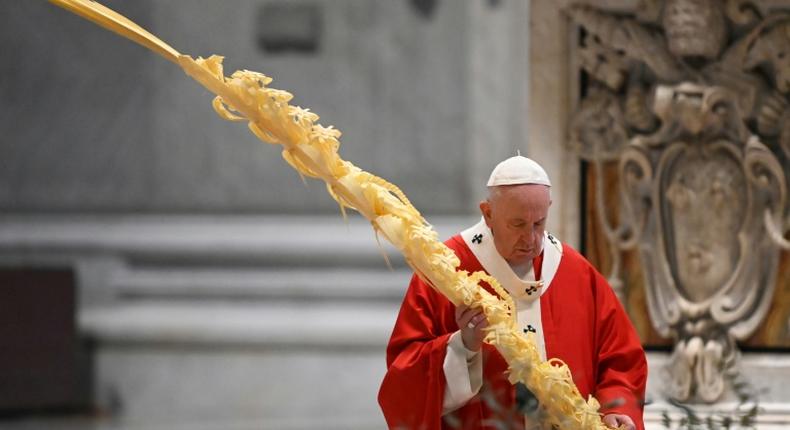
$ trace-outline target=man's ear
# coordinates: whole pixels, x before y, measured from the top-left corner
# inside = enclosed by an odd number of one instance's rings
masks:
[[[487,225],[491,227],[490,223],[491,217],[491,207],[490,203],[486,200],[484,200],[480,202],[479,206],[481,213],[483,216]]]

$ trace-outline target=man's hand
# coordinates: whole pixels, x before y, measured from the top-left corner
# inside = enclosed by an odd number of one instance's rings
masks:
[[[470,308],[464,305],[460,305],[456,307],[455,316],[456,322],[460,329],[463,342],[465,347],[471,351],[476,351],[480,350],[485,333],[483,329],[488,326],[488,322],[480,307]]]
[[[608,414],[604,416],[603,421],[606,425],[612,428],[621,428],[627,430],[636,430],[636,427],[633,421],[629,416],[621,414]]]

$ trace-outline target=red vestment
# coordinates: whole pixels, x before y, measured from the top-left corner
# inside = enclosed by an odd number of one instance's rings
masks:
[[[416,430],[503,428],[492,425],[492,420],[509,423],[506,428],[524,428],[524,417],[515,411],[515,391],[506,376],[507,364],[495,348],[487,344],[482,346],[483,372],[483,386],[477,394],[462,407],[442,417],[444,393],[446,382],[443,367],[449,336],[459,329],[455,321],[454,304],[414,275],[405,297],[387,349],[387,371],[379,392],[379,403],[390,428]],[[547,357],[561,359],[570,367],[574,381],[582,396],[594,395],[602,405],[601,412],[627,414],[635,421],[638,430],[643,430],[642,407],[647,376],[647,362],[639,338],[615,294],[602,276],[576,251],[563,244],[562,257],[549,289],[539,299]],[[445,242],[457,255],[461,262],[459,269],[471,272],[485,270],[459,234]],[[534,260],[536,276],[540,279],[541,255]]]

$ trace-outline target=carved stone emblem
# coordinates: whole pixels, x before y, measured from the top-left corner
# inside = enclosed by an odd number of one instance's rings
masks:
[[[612,246],[613,269],[609,277],[614,288],[620,287],[620,250],[637,249],[643,270],[651,321],[660,334],[674,339],[675,347],[669,364],[669,394],[677,400],[717,401],[727,389],[727,376],[737,372],[738,349],[735,341],[747,338],[764,318],[773,295],[781,248],[790,249],[785,235],[790,228],[787,175],[790,171],[790,110],[787,103],[790,86],[790,14],[753,2],[726,0],[646,1],[631,17],[579,4],[568,9],[569,17],[583,29],[578,55],[579,65],[592,78],[571,124],[571,147],[595,168],[598,205],[604,233]],[[608,225],[601,173],[604,162],[617,160],[622,206],[618,226]]]

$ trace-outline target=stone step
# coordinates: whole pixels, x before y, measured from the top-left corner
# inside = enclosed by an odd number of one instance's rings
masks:
[[[309,303],[289,304],[261,302],[252,303],[191,301],[166,302],[159,300],[128,303],[83,310],[78,318],[81,333],[103,345],[123,344],[168,345],[200,345],[214,347],[230,346],[343,348],[352,347],[374,348],[383,351],[392,329],[399,308],[399,304]]]
[[[320,269],[310,268],[295,268],[283,269],[226,268],[129,268],[113,274],[110,280],[110,287],[117,291],[121,299],[240,300],[261,300],[372,301],[400,302],[406,291],[412,272],[406,269],[386,270],[341,267]]]
[[[288,304],[276,303],[165,302],[138,301],[83,311],[79,320],[81,329],[95,346],[96,400],[99,409],[112,411],[119,430],[128,428],[283,429],[313,428],[342,429],[386,428],[376,401],[377,390],[385,372],[386,345],[397,313],[397,305],[329,303]]]
[[[307,417],[303,416],[284,418],[280,417],[274,418],[269,417],[253,419],[231,418],[221,419],[192,418],[188,417],[178,420],[171,420],[163,422],[148,422],[137,419],[120,420],[116,418],[72,416],[61,417],[57,416],[31,417],[20,419],[0,421],[0,427],[4,430],[300,430],[311,429],[334,430],[359,430],[386,429],[386,423],[378,410],[374,409],[366,416],[339,416],[336,411],[329,417]]]
[[[345,221],[339,216],[204,216],[153,215],[123,216],[116,215],[50,216],[41,215],[21,216],[7,215],[0,217],[0,254],[22,255],[26,253],[56,255],[114,255],[134,264],[232,265],[320,267],[337,266],[386,268],[382,252],[386,253],[392,265],[396,267],[404,267],[403,256],[381,237],[379,246],[374,232],[369,223],[357,214]],[[441,217],[433,225],[442,239],[448,237],[466,225],[471,225],[474,220],[468,217]]]

